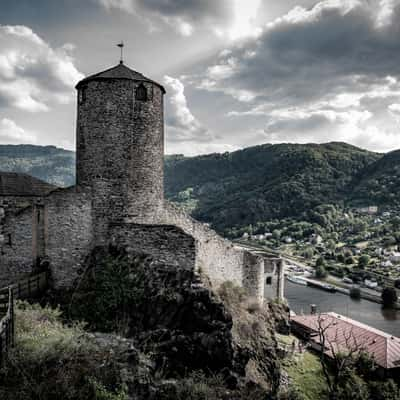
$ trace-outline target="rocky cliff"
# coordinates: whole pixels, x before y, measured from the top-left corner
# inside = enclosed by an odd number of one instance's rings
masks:
[[[206,279],[184,269],[156,262],[146,255],[128,255],[123,250],[114,248],[97,248],[88,260],[87,267],[77,288],[73,294],[69,309],[71,316],[76,319],[86,320],[91,331],[116,332],[127,338],[135,352],[135,356],[130,358],[126,368],[133,368],[141,360],[145,359],[148,367],[146,374],[147,390],[163,393],[168,386],[168,393],[180,390],[182,382],[199,373],[207,381],[218,376],[220,389],[229,394],[228,399],[242,398],[246,396],[274,397],[278,391],[280,375],[274,331],[285,316],[285,310],[279,306],[259,306],[248,299],[242,289],[226,282],[216,294],[208,285]]]

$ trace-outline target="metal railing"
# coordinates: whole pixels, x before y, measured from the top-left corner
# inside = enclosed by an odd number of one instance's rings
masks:
[[[42,272],[21,281],[15,284],[12,284],[7,287],[0,289],[0,366],[3,364],[4,357],[15,344],[15,318],[14,307],[15,299],[26,299],[36,296],[41,293],[47,288],[48,282],[48,272]]]

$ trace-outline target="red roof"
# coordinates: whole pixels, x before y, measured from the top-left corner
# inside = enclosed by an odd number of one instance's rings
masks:
[[[385,369],[396,368],[400,368],[400,338],[391,335],[362,323],[335,313],[331,312],[322,314],[304,315],[293,316],[291,320],[300,325],[312,331],[316,336],[312,335],[311,340],[319,344],[320,340],[318,333],[319,327],[325,330],[327,353],[329,355],[331,346],[336,351],[344,351],[347,349],[351,349],[355,350],[359,349],[368,353],[372,356],[377,364]]]

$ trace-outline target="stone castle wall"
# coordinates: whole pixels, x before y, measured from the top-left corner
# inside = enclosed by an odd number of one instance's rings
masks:
[[[240,286],[243,282],[243,270],[244,254],[242,250],[236,248],[232,242],[224,239],[206,225],[195,220],[186,213],[171,203],[166,201],[164,207],[164,217],[163,222],[170,225],[174,225],[180,228],[187,234],[191,235],[196,241],[196,268],[207,274],[213,282],[217,285],[226,281],[231,281]]]
[[[245,288],[250,296],[261,302],[264,300],[265,272],[271,269],[268,261],[263,256],[252,253],[236,246],[232,242],[225,239],[220,236],[206,225],[197,221],[171,203],[165,201],[165,212],[164,221],[169,224],[182,228],[184,232],[194,237],[196,241],[196,268],[204,272],[210,279],[213,285],[218,286],[224,282],[229,281]],[[277,273],[277,270],[273,270],[273,274]],[[274,280],[276,283],[276,274]]]
[[[109,244],[123,246],[129,251],[142,252],[150,255],[159,261],[202,272],[208,276],[215,288],[227,280],[246,288],[249,294],[260,302],[267,298],[283,297],[283,270],[280,259],[271,260],[238,247],[231,242],[221,237],[206,225],[195,220],[171,203],[165,202],[164,214],[157,224],[143,224],[112,222],[97,216],[102,212],[98,205],[107,208],[106,199],[100,200],[91,192],[93,188],[84,190],[78,187],[54,191],[43,199],[26,199],[18,202],[14,199],[3,200],[3,205],[0,209],[0,232],[2,239],[0,243],[1,254],[0,261],[0,286],[16,281],[32,271],[35,265],[35,260],[49,258],[55,287],[72,287],[83,271],[86,258],[90,253],[94,246]],[[7,206],[12,212],[4,213]]]
[[[0,287],[2,287],[23,278],[32,271],[34,265],[33,252],[33,234],[32,207],[28,201],[27,205],[16,213],[6,212],[6,207],[0,207]]]
[[[93,222],[90,192],[84,192],[75,187],[57,191],[52,193],[49,197],[45,199],[46,214],[45,237],[45,253],[50,262],[54,283],[56,287],[69,287],[74,285],[76,280],[83,271],[83,265],[93,246]]]

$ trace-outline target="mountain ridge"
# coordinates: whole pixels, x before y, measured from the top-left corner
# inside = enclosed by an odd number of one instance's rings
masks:
[[[166,155],[165,160],[165,193],[167,198],[182,205],[198,219],[210,223],[221,232],[233,226],[242,226],[272,219],[301,216],[318,205],[327,203],[364,205],[375,204],[380,205],[397,204],[396,194],[400,189],[400,150],[384,153],[371,152],[343,142],[331,142],[322,144],[293,144],[289,143],[257,145],[232,152],[218,153],[188,157],[181,155]],[[73,185],[75,181],[75,153],[53,146],[17,145],[0,145],[0,170],[26,173],[56,185],[63,186]]]

